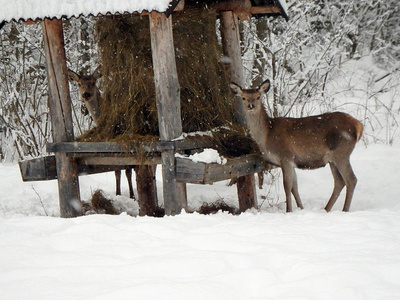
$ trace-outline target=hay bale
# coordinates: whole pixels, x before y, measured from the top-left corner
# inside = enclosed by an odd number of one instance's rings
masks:
[[[103,94],[102,113],[97,126],[79,139],[85,141],[116,141],[128,143],[133,140],[158,141],[158,123],[152,62],[149,23],[148,17],[131,15],[129,16],[120,16],[102,17],[97,21],[96,28],[99,46],[101,50],[103,76],[102,87]],[[185,9],[172,15],[174,36],[175,54],[179,81],[181,89],[181,113],[183,132],[207,131],[219,126],[232,127],[233,105],[227,84],[229,80],[225,66],[220,61],[222,51],[217,39],[215,24],[217,15],[215,11],[194,5],[187,4]],[[244,134],[243,127],[215,135],[218,144],[223,149],[231,149],[224,153],[232,153],[236,156],[253,152],[252,140]],[[235,142],[243,140],[238,150]]]

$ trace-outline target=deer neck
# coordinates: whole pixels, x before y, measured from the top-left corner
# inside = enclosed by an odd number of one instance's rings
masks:
[[[264,157],[269,152],[267,148],[267,141],[268,139],[270,118],[262,106],[258,112],[249,112],[247,116],[247,125],[251,135],[253,139],[258,145]]]
[[[85,103],[90,115],[95,123],[97,124],[98,120],[100,116],[101,110],[101,96],[100,91],[97,90],[95,96],[89,100],[87,101],[85,101]]]

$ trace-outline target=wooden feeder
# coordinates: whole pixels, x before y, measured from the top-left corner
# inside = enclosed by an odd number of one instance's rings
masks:
[[[205,148],[211,146],[207,141],[200,139],[174,140],[182,134],[182,125],[180,113],[180,88],[175,59],[172,28],[173,11],[185,9],[183,0],[160,0],[158,5],[163,8],[155,9],[149,4],[143,4],[140,8],[135,1],[122,1],[112,6],[122,6],[115,14],[124,13],[148,15],[150,22],[151,44],[158,116],[159,142],[124,145],[119,143],[101,142],[76,142],[73,134],[72,115],[61,16],[69,17],[83,15],[107,15],[113,10],[107,7],[109,1],[101,1],[92,6],[94,11],[79,11],[79,0],[72,1],[68,7],[62,6],[62,0],[57,0],[51,5],[52,10],[60,4],[57,11],[45,12],[46,8],[40,9],[41,13],[29,12],[25,9],[10,5],[5,7],[0,15],[0,21],[22,20],[42,22],[47,71],[49,86],[49,107],[52,125],[53,143],[48,144],[47,150],[56,155],[20,162],[22,176],[24,181],[58,179],[60,211],[61,217],[75,217],[81,214],[79,183],[79,175],[123,169],[127,166],[142,164],[162,164],[164,208],[167,215],[179,214],[181,210],[187,206],[186,191],[186,183],[208,184],[238,176],[237,184],[240,212],[257,205],[254,178],[253,174],[266,169],[260,156],[251,155],[230,160],[224,165],[196,163],[174,156],[177,151]],[[280,15],[287,18],[284,0],[229,0],[225,1],[207,1],[207,5],[214,5],[220,17],[223,49],[224,55],[230,59],[230,79],[243,86],[245,84],[241,58],[238,19],[248,20],[252,15]],[[236,121],[245,126],[245,119],[240,99],[235,99]],[[138,150],[154,154],[147,161],[139,160],[134,153]],[[23,1],[29,8],[30,0]],[[17,15],[22,12],[26,14]]]

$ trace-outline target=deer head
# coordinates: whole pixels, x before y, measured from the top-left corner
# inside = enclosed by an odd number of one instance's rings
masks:
[[[68,70],[68,76],[69,80],[73,82],[73,81],[77,82],[80,96],[82,100],[85,104],[93,120],[96,122],[100,115],[101,103],[101,97],[100,92],[96,85],[97,80],[102,76],[101,71],[101,67],[99,67],[90,75],[85,75],[81,72],[78,74],[72,70]]]
[[[259,87],[260,88],[243,90],[239,85],[233,82],[230,82],[229,85],[233,93],[238,96],[242,97],[244,107],[249,113],[253,112],[257,112],[264,108],[263,107],[261,97],[269,91],[270,87],[270,82],[268,79],[262,83]]]

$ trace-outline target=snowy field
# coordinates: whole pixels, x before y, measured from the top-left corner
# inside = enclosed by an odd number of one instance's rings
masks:
[[[300,191],[306,209],[285,214],[281,178],[272,187],[265,182],[263,189],[257,191],[261,207],[259,211],[250,211],[238,216],[222,213],[208,216],[184,213],[178,216],[161,218],[133,217],[125,213],[116,216],[106,215],[93,215],[70,219],[59,219],[57,181],[22,183],[17,164],[0,164],[0,299],[307,299],[400,299],[400,187],[400,146],[371,145],[367,147],[359,142],[352,157],[352,163],[359,180],[350,213],[342,213],[343,194],[330,214],[322,210],[329,197],[333,183],[329,167],[313,171],[298,171]],[[114,173],[80,177],[83,200],[87,200],[93,190],[100,188],[114,198],[117,207],[132,214],[137,213],[137,204],[128,199],[127,186],[123,186],[125,195],[114,197]],[[192,208],[222,198],[228,203],[237,205],[236,188],[227,186],[227,181],[208,186],[188,185],[189,199]],[[276,195],[273,200],[269,200],[272,191]],[[161,189],[161,182],[159,177],[157,184]]]
[[[113,200],[121,215],[92,215],[71,219],[59,219],[57,181],[23,183],[17,164],[0,163],[0,299],[200,299],[264,299],[295,300],[310,299],[383,300],[400,299],[400,148],[399,123],[400,83],[375,97],[377,91],[382,91],[389,81],[381,80],[372,87],[371,82],[385,74],[375,69],[367,59],[348,63],[331,87],[336,94],[335,105],[321,109],[346,111],[363,121],[366,129],[363,139],[357,145],[351,159],[358,181],[350,212],[342,213],[344,192],[330,214],[323,210],[333,188],[333,180],[328,167],[312,171],[298,171],[299,189],[305,209],[286,214],[281,174],[276,171],[274,181],[269,175],[262,190],[257,190],[259,209],[236,216],[221,212],[210,216],[183,213],[179,216],[162,218],[132,217],[138,213],[138,204],[129,198],[125,179],[123,181],[123,196],[114,196],[114,173],[109,173],[80,177],[81,200],[88,201],[93,191],[100,189]],[[211,185],[188,185],[189,206],[194,209],[206,202],[222,200],[232,205],[238,205],[236,187],[227,187],[228,181]],[[161,199],[162,183],[158,169],[157,185]],[[315,104],[309,113],[317,113]]]

